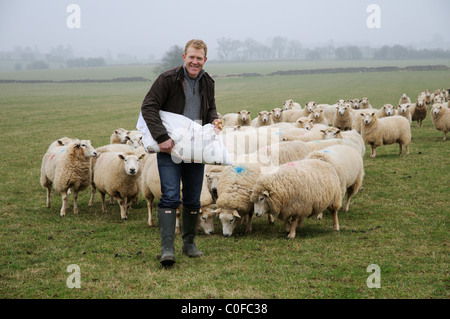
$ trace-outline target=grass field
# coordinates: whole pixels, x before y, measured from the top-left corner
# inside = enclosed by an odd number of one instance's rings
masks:
[[[449,243],[450,143],[442,141],[443,134],[435,129],[428,114],[423,128],[411,127],[413,139],[409,156],[397,156],[398,145],[379,147],[376,159],[364,157],[365,170],[364,189],[353,198],[349,212],[339,214],[341,231],[333,231],[331,217],[326,213],[324,220],[307,219],[294,240],[286,240],[281,221],[270,227],[265,219],[254,219],[253,233],[245,235],[243,226],[239,226],[231,238],[222,237],[219,221],[215,220],[216,234],[211,236],[201,234],[196,238],[197,246],[206,254],[200,259],[189,259],[181,254],[181,237],[176,238],[176,264],[172,270],[162,269],[156,257],[160,250],[159,229],[147,227],[147,208],[142,196],[129,215],[127,221],[120,221],[119,205],[109,206],[109,213],[102,213],[99,194],[93,207],[88,207],[89,190],[79,195],[79,215],[73,215],[70,207],[64,219],[59,216],[61,201],[59,194],[53,193],[51,208],[45,208],[45,190],[39,184],[41,159],[49,144],[59,137],[66,136],[88,139],[97,147],[108,143],[112,131],[119,127],[134,129],[141,103],[151,83],[43,84],[0,84],[0,130],[1,134],[0,195],[0,297],[5,298],[277,298],[449,298]],[[340,98],[369,97],[375,108],[387,103],[395,104],[404,91],[414,99],[421,90],[449,87],[450,71],[425,72],[398,72],[258,77],[252,78],[220,78],[216,80],[216,100],[219,111],[223,114],[245,108],[254,112],[279,106],[286,99],[291,98],[301,103],[311,100],[330,104]],[[150,78],[137,68],[97,68],[96,78],[141,75]],[[65,283],[70,274],[66,270],[73,263],[81,268],[81,289],[69,289]],[[369,274],[366,270],[370,264],[380,265],[381,289],[369,289],[366,284]],[[91,78],[93,74],[53,70],[41,76],[56,80],[67,78]],[[261,73],[281,69],[276,66],[266,65]],[[242,69],[258,72],[255,65],[242,65]],[[229,74],[240,68],[231,65]],[[36,76],[23,72],[22,78]],[[227,75],[225,64],[220,71]],[[1,79],[10,78],[1,73]]]

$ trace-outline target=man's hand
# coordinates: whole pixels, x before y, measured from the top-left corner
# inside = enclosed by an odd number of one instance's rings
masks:
[[[219,134],[223,128],[223,126],[224,120],[222,119],[216,119],[211,123],[214,125],[214,129],[216,134]]]
[[[171,153],[173,146],[174,148],[174,143],[172,139],[169,139],[157,145],[159,146],[161,152],[167,153]]]

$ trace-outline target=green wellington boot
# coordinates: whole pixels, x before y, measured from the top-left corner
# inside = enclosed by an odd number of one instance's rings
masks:
[[[160,262],[164,267],[168,267],[172,266],[175,262],[175,252],[174,245],[175,235],[176,213],[176,209],[166,208],[158,208],[158,221],[160,230],[161,240],[161,251]]]
[[[198,250],[194,242],[198,218],[198,210],[191,210],[183,207],[182,216],[182,237],[183,241],[182,252],[186,255],[190,257],[199,257],[204,254]]]

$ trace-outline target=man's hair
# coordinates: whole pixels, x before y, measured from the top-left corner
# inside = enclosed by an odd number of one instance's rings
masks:
[[[184,53],[187,54],[187,51],[189,47],[192,47],[196,49],[204,49],[205,55],[206,58],[207,54],[207,46],[204,41],[197,39],[193,39],[189,41],[186,44]]]

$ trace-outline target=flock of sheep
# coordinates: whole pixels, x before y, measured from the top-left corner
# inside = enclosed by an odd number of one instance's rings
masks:
[[[408,155],[411,138],[411,121],[416,121],[420,127],[429,107],[432,120],[436,128],[444,133],[444,141],[450,128],[449,90],[437,90],[432,93],[427,89],[412,103],[406,94],[401,95],[397,108],[388,103],[379,109],[372,108],[369,99],[340,100],[334,105],[307,102],[303,108],[292,100],[285,101],[283,107],[261,112],[252,120],[250,112],[244,110],[223,115],[224,128],[221,134],[228,151],[233,157],[233,166],[206,165],[201,198],[201,212],[199,216],[199,226],[207,235],[214,232],[214,218],[220,218],[223,236],[231,236],[237,224],[246,223],[246,232],[252,232],[252,215],[260,217],[267,213],[269,223],[273,223],[275,217],[284,222],[289,238],[295,238],[296,231],[305,217],[315,216],[322,220],[324,210],[329,210],[333,218],[333,228],[339,231],[338,210],[348,211],[351,198],[361,189],[364,176],[363,161],[366,143],[372,147],[371,157],[376,157],[376,148],[383,145],[398,143],[400,155],[404,148]],[[63,197],[60,215],[64,216],[68,207],[67,194],[73,193],[73,212],[78,213],[77,197],[79,192],[91,186],[91,195],[89,206],[93,206],[96,189],[101,195],[103,212],[108,211],[104,196],[109,195],[111,205],[116,200],[120,206],[121,218],[126,220],[129,209],[141,192],[148,204],[148,224],[154,227],[152,207],[154,199],[161,199],[161,193],[156,154],[147,153],[142,145],[142,134],[138,131],[128,131],[122,128],[112,132],[109,145],[94,149],[89,141],[64,137],[52,142],[42,160],[40,183],[47,191],[47,207],[50,207],[50,192],[52,187]],[[179,232],[179,219],[177,219],[177,232]]]

